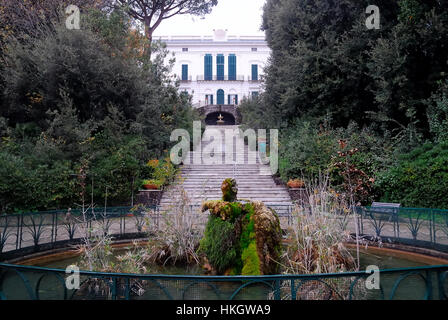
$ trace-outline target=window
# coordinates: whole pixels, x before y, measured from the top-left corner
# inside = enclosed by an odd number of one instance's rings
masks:
[[[258,81],[258,65],[254,64],[252,66],[252,81]]]
[[[182,52],[187,52],[190,50],[187,48],[182,48]]]
[[[238,105],[238,95],[234,94],[230,94],[232,95],[228,95],[228,104],[231,105]]]
[[[230,54],[228,58],[228,70],[229,80],[236,80],[236,55],[234,54]]]
[[[189,76],[188,75],[188,66],[187,64],[183,64],[182,67],[182,76],[181,80],[184,81],[188,81]]]
[[[252,48],[251,51],[253,52],[257,52],[258,50],[258,48]]]
[[[222,54],[218,54],[217,57],[217,80],[224,80],[224,55]]]
[[[224,105],[225,103],[225,97],[224,90],[220,89],[217,92],[217,104],[220,105]]]
[[[252,99],[254,99],[258,97],[259,96],[259,92],[257,91],[253,91],[252,94]]]
[[[206,105],[213,105],[213,95],[206,95],[205,98]]]
[[[211,54],[206,54],[204,60],[204,80],[209,81],[211,81],[213,76],[213,58]]]

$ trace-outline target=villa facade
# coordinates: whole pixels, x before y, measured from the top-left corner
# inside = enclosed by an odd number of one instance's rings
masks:
[[[266,64],[270,54],[270,50],[263,36],[234,36],[228,35],[226,30],[214,30],[214,34],[210,36],[171,36],[158,38],[167,44],[167,49],[175,55],[175,63],[173,72],[180,81],[180,91],[189,93],[193,98],[193,105],[197,108],[212,105],[238,105],[243,97],[252,97],[258,95],[262,89],[262,81]]]

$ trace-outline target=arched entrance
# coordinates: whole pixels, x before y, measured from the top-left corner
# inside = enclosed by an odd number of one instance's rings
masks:
[[[223,125],[234,125],[236,124],[236,120],[234,116],[230,113],[222,112],[214,112],[209,114],[208,114],[205,120],[206,125],[217,125],[218,118],[220,115],[224,118],[222,120],[224,121]]]
[[[217,104],[220,105],[224,105],[225,101],[225,97],[224,90],[220,89],[217,92]]]

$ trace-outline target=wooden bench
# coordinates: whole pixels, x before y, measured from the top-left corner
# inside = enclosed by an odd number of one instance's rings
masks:
[[[371,206],[371,210],[376,212],[387,213],[394,213],[398,211],[398,210],[401,206],[401,204],[397,203],[387,203],[377,202],[373,202]]]

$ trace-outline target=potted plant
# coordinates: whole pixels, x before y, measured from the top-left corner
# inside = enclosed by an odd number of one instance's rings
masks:
[[[142,185],[144,189],[149,190],[159,190],[163,183],[158,180],[143,180]]]
[[[288,187],[293,189],[297,189],[302,188],[305,186],[305,182],[303,180],[299,179],[290,179],[287,184]]]
[[[175,180],[177,174],[177,170],[171,162],[170,158],[168,157],[161,160],[152,160],[148,161],[147,166],[152,168],[152,176],[155,180],[160,182],[164,186],[168,185]]]

